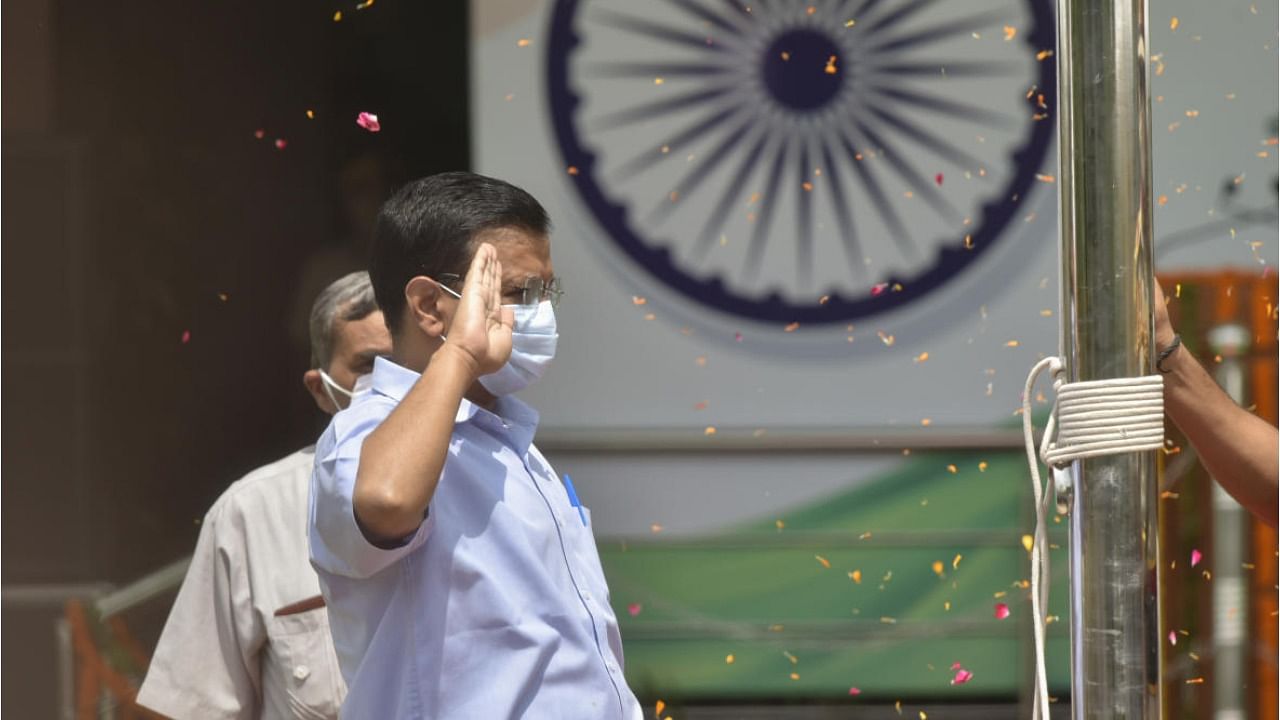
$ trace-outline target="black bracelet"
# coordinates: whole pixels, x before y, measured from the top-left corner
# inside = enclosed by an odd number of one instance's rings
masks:
[[[1175,334],[1174,338],[1170,344],[1159,352],[1156,363],[1156,368],[1160,373],[1167,374],[1172,371],[1163,367],[1163,363],[1182,345],[1182,341],[1180,335]]]

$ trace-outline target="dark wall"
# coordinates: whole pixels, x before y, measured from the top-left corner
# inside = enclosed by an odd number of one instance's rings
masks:
[[[127,581],[190,552],[200,518],[217,495],[238,476],[314,440],[324,423],[299,381],[306,367],[305,310],[322,285],[363,263],[372,215],[389,190],[407,178],[468,166],[466,3],[381,1],[361,11],[354,2],[101,2],[49,0],[3,11],[3,377],[3,584]],[[42,621],[18,638],[15,605],[5,602],[4,711],[22,712],[30,684],[11,658],[44,656],[52,631]],[[354,124],[358,111],[378,113],[384,130],[372,135]]]

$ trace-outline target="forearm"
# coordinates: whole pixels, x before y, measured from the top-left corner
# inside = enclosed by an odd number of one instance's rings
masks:
[[[363,443],[353,496],[355,514],[364,530],[378,540],[391,540],[405,537],[416,531],[433,496],[446,459],[458,408],[465,393],[475,379],[476,371],[473,361],[447,344],[434,354],[418,381],[397,407]]]
[[[1280,495],[1277,488],[1280,464],[1277,459],[1278,432],[1276,428],[1236,404],[1218,385],[1192,355],[1183,348],[1173,353],[1163,365],[1171,371],[1165,377],[1165,408],[1168,415],[1193,444],[1204,466],[1225,491],[1271,527],[1277,525],[1277,505]]]

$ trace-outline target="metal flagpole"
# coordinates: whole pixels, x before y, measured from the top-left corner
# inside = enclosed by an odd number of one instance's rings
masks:
[[[1152,249],[1146,0],[1058,0],[1058,57],[1063,295],[1063,353],[1070,382],[1152,375]],[[1160,655],[1157,592],[1157,520],[1158,484],[1155,451],[1087,458],[1077,462],[1071,521],[1071,569],[1072,697],[1074,718],[1157,720],[1160,715]]]

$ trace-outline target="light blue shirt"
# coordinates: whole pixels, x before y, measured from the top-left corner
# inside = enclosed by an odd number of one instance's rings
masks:
[[[335,648],[349,689],[342,715],[353,720],[428,718],[466,719],[529,718],[638,720],[643,712],[624,680],[621,639],[591,529],[589,511],[578,512],[551,466],[532,443],[539,415],[533,409],[511,397],[501,398],[494,414],[465,400],[460,404],[445,466],[423,524],[402,546],[383,550],[369,543],[354,520],[352,496],[363,440],[388,416],[420,376],[386,359],[376,360],[371,390],[335,417],[318,442],[310,499],[310,555],[327,602]]]

